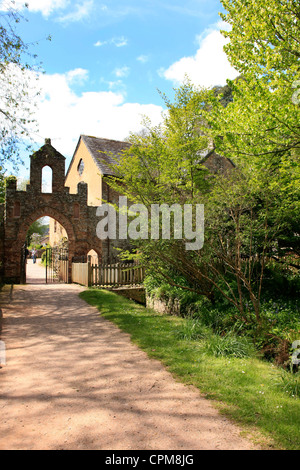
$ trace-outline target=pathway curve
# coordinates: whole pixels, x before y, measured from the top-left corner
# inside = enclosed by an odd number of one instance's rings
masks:
[[[149,359],[147,355],[130,342],[129,336],[100,316],[97,309],[87,304],[77,296],[83,288],[75,285],[45,285],[36,268],[33,285],[14,286],[10,302],[8,285],[2,294],[2,307],[4,318],[2,337],[7,349],[7,364],[0,371],[0,449],[51,450],[57,449],[152,450],[253,449],[252,443],[240,436],[240,430],[219,414],[206,399],[202,398],[197,390],[177,382],[158,361]]]

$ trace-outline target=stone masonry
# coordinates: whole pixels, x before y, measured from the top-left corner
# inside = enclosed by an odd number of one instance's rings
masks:
[[[17,191],[15,179],[9,182],[6,191],[6,198],[4,210],[4,243],[2,257],[3,274],[5,283],[19,283],[21,274],[21,251],[24,244],[27,232],[31,224],[40,217],[47,216],[54,218],[64,227],[68,235],[69,249],[69,257],[72,261],[73,257],[86,256],[91,248],[97,252],[99,260],[103,260],[102,253],[102,242],[96,237],[96,226],[99,219],[96,216],[96,207],[87,206],[87,183],[79,183],[77,187],[77,194],[70,194],[69,188],[65,186],[65,157],[52,147],[50,139],[46,139],[45,144],[31,156],[30,175],[30,182],[27,186],[26,191]],[[42,169],[48,165],[52,170],[52,193],[42,193]],[[71,263],[69,263],[69,281],[71,281]]]

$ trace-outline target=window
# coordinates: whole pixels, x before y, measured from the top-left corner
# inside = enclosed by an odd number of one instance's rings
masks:
[[[80,176],[82,176],[84,169],[84,163],[82,159],[81,159],[78,165],[77,170]]]

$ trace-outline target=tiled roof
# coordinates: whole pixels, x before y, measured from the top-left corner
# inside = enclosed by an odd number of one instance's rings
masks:
[[[94,160],[101,172],[105,175],[112,175],[114,174],[113,170],[108,166],[115,163],[116,163],[122,150],[128,149],[130,146],[130,144],[126,142],[94,137],[85,135],[81,135],[81,139],[82,139]]]

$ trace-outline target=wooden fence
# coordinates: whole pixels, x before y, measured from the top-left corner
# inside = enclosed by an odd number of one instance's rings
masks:
[[[83,285],[88,286],[90,286],[90,269],[91,265],[88,263],[74,263],[73,261],[72,266],[72,282]]]
[[[145,272],[142,266],[131,264],[119,264],[93,265],[89,263],[72,263],[72,282],[88,286],[108,287],[113,286],[117,287],[120,286],[130,286],[142,284]]]

